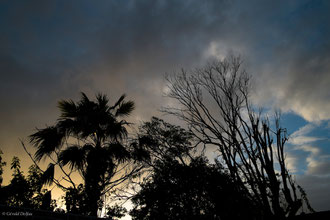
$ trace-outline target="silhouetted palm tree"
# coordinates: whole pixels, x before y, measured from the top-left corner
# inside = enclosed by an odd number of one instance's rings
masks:
[[[85,192],[86,196],[84,204],[86,213],[90,215],[97,215],[100,197],[102,192],[110,181],[114,174],[114,168],[128,159],[130,154],[125,148],[122,143],[123,138],[127,135],[126,125],[130,124],[121,118],[129,115],[134,110],[134,102],[130,101],[124,101],[126,95],[122,95],[113,106],[109,106],[109,101],[106,95],[98,94],[95,101],[91,101],[83,92],[80,102],[61,100],[58,105],[61,115],[56,124],[39,130],[30,136],[30,141],[37,149],[35,155],[35,159],[39,161],[43,158],[55,154],[58,156],[57,163],[63,166],[68,165],[72,169],[78,170],[83,178],[85,183]],[[54,172],[54,164],[51,164],[45,173],[49,172],[48,178],[45,182],[49,181],[53,178]]]

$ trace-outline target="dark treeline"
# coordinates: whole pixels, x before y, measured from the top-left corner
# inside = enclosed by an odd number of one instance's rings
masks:
[[[13,170],[12,178],[9,185],[0,188],[0,204],[5,204],[9,206],[22,207],[34,209],[53,210],[56,205],[54,200],[51,200],[51,192],[47,190],[42,188],[43,184],[42,181],[42,173],[38,167],[34,165],[30,166],[28,171],[28,175],[26,177],[21,170],[20,161],[18,157],[13,157],[11,164],[11,170]],[[2,162],[0,166],[1,166],[1,171],[6,164],[7,163]],[[0,162],[1,160],[1,153],[0,155]]]
[[[139,126],[139,131],[129,134],[128,129],[131,125],[126,119],[134,111],[135,105],[133,101],[127,101],[125,94],[111,105],[107,96],[99,93],[93,101],[83,92],[79,101],[61,100],[58,105],[61,114],[54,125],[39,129],[29,137],[30,143],[36,150],[35,154],[31,155],[22,141],[22,145],[30,157],[33,163],[26,176],[21,170],[19,158],[14,157],[11,163],[12,179],[7,186],[1,186],[3,169],[6,164],[0,156],[0,203],[4,205],[96,216],[105,206],[107,217],[119,218],[128,213],[135,219],[280,219],[295,216],[305,203],[307,208],[312,211],[305,192],[292,178],[286,167],[284,146],[288,138],[285,129],[281,127],[279,113],[275,117],[275,126],[271,126],[270,119],[255,111],[249,100],[250,77],[241,66],[241,60],[235,56],[187,73],[183,71],[167,78],[169,90],[167,96],[179,102],[178,107],[164,108],[163,111],[177,117],[185,122],[188,128],[187,130],[155,117]],[[56,207],[56,201],[51,199],[51,188],[58,187],[64,191],[65,210]],[[126,210],[119,201],[131,200],[134,206],[130,211]],[[49,162],[48,168],[44,170],[39,167],[40,161],[44,159]],[[207,155],[212,153],[215,159],[210,161]],[[73,178],[73,173],[78,173],[81,179]],[[112,203],[108,204],[106,197],[111,198]],[[279,164],[279,168],[275,169],[275,164]],[[55,170],[62,175],[55,175]]]

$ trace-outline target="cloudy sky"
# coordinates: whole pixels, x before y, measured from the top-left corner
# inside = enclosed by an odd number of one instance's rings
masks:
[[[283,124],[288,128],[291,138],[287,148],[287,159],[291,171],[295,173],[297,182],[304,187],[309,196],[312,206],[318,211],[330,209],[330,63],[330,2],[318,0],[264,1],[229,1],[225,0],[203,1],[156,1],[101,1],[8,1],[2,0],[0,4],[0,147],[4,153],[4,158],[8,163],[14,154],[29,162],[17,139],[26,139],[37,127],[41,128],[54,122],[58,116],[57,101],[61,99],[78,99],[80,90],[90,95],[100,92],[107,94],[113,101],[123,93],[136,102],[137,108],[131,119],[137,123],[143,120],[148,120],[153,115],[160,116],[158,109],[167,104],[168,100],[163,97],[165,87],[164,74],[175,72],[183,68],[188,69],[204,65],[209,59],[222,58],[229,54],[235,54],[243,57],[246,70],[253,76],[254,88],[253,102],[270,109],[274,108],[281,109],[283,113]],[[4,178],[10,178],[10,170],[6,169]]]

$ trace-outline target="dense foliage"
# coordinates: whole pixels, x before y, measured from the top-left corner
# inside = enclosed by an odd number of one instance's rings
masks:
[[[54,206],[55,206],[54,201],[51,200],[51,192],[47,190],[42,188],[42,172],[34,165],[29,167],[28,175],[24,177],[24,174],[21,169],[20,161],[18,157],[13,157],[11,165],[11,169],[13,170],[13,177],[10,182],[10,184],[1,188],[1,199],[0,203],[5,205],[19,207],[38,209],[49,210],[53,210]]]
[[[250,199],[244,192],[234,184],[230,177],[219,164],[209,165],[206,159],[201,156],[192,160],[189,165],[181,164],[179,161],[168,158],[163,161],[156,164],[154,172],[151,179],[141,185],[142,189],[133,198],[134,208],[130,213],[134,219],[192,219],[252,219],[255,210]]]
[[[0,188],[3,181],[2,175],[3,173],[3,168],[6,164],[6,162],[2,161],[2,155],[3,153],[0,149]]]

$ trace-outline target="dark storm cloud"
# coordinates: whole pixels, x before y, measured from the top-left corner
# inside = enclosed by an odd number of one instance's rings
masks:
[[[153,82],[160,82],[164,72],[176,70],[182,67],[189,67],[203,63],[203,56],[212,43],[220,48],[220,52],[225,54],[227,49],[242,53],[257,81],[264,81],[259,85],[267,85],[267,89],[261,86],[257,89],[264,91],[260,100],[276,99],[278,103],[289,109],[301,104],[306,96],[315,101],[317,96],[322,100],[328,98],[323,86],[315,86],[321,81],[324,85],[329,81],[328,66],[329,48],[325,44],[329,38],[329,26],[323,23],[328,19],[326,2],[293,1],[289,3],[253,1],[245,2],[207,1],[202,4],[197,1],[101,1],[91,4],[87,1],[31,1],[2,3],[1,16],[1,31],[2,83],[8,94],[17,94],[17,87],[27,90],[25,94],[40,93],[50,102],[61,96],[67,97],[83,89],[101,91],[127,87],[129,89],[145,84],[150,91],[138,91],[148,93],[159,86],[149,85]],[[308,106],[318,107],[320,103],[312,103]],[[285,93],[286,100],[282,98],[281,93]],[[317,78],[311,76],[318,72]],[[53,92],[52,99],[48,96]],[[313,108],[305,111],[314,111]],[[303,117],[307,114],[302,112]]]
[[[58,115],[56,104],[59,99],[66,98],[77,99],[81,90],[91,95],[97,92],[106,92],[113,100],[122,93],[128,93],[129,98],[137,102],[136,120],[149,119],[162,104],[161,98],[164,73],[170,71],[199,62],[203,50],[214,37],[225,20],[224,12],[228,5],[222,1],[208,1],[202,4],[196,1],[100,1],[95,2],[85,1],[3,1],[0,5],[0,56],[1,60],[0,67],[1,79],[0,83],[1,121],[0,146],[5,153],[7,161],[14,154],[25,156],[18,142],[18,138],[25,138],[32,133],[35,127],[42,127],[46,124],[52,124]]]
[[[10,55],[33,71],[40,72],[45,75],[55,75],[59,78],[69,70],[76,69],[75,74],[96,74],[93,70],[106,67],[109,74],[115,74],[116,70],[121,69],[132,63],[137,63],[141,66],[153,66],[161,69],[170,64],[184,65],[192,60],[198,60],[200,53],[218,31],[224,19],[223,12],[228,5],[220,1],[213,2],[209,1],[201,5],[194,1],[106,1],[102,1],[92,4],[86,1],[67,2],[59,1],[34,1],[30,2],[4,4],[2,16],[3,36],[6,40],[3,44],[7,49],[4,56]]]
[[[13,95],[20,93],[12,85],[25,84],[20,88],[27,90],[23,95],[28,96],[26,100],[35,99],[53,107],[59,98],[76,97],[81,90],[91,94],[97,91],[109,93],[117,96],[121,93],[133,94],[132,98],[136,100],[140,113],[149,112],[143,116],[148,117],[162,104],[160,100],[162,79],[165,72],[176,70],[200,62],[202,52],[208,45],[225,21],[225,14],[228,3],[221,1],[206,1],[203,5],[196,1],[99,1],[92,4],[88,1],[75,1],[71,2],[57,1],[25,2],[4,4],[2,16],[3,35],[6,40],[3,45],[8,49],[1,52],[4,57],[11,57],[22,69],[5,74],[9,70],[1,69],[8,92]],[[148,106],[148,111],[142,108]]]
[[[274,25],[272,30],[273,36],[276,36],[264,49],[252,55],[255,71],[260,75],[257,75],[258,87],[259,95],[261,100],[275,103],[276,107],[293,111],[310,121],[330,119],[330,107],[329,102],[330,94],[327,86],[330,82],[330,27],[328,22],[330,18],[328,11],[330,7],[329,2],[325,1],[313,1],[299,2],[292,7],[286,7],[286,13],[278,17],[279,25]],[[265,42],[266,37],[260,42]],[[260,57],[260,52],[265,56]],[[258,63],[261,59],[262,62]]]

